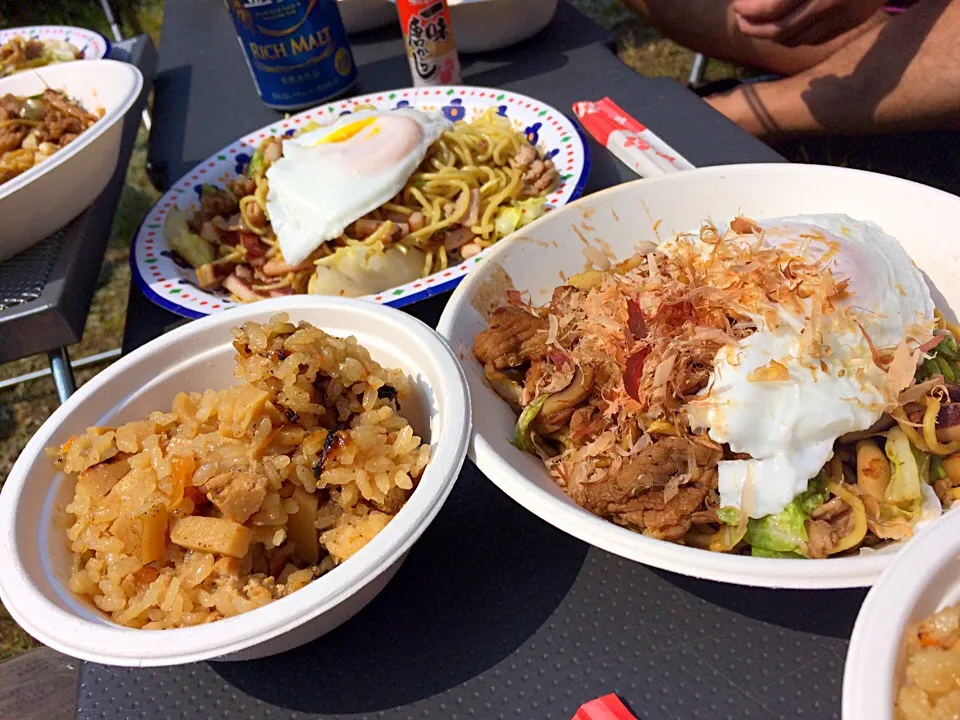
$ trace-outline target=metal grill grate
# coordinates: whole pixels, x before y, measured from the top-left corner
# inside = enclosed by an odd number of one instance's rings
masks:
[[[62,230],[0,264],[0,312],[37,299],[42,293],[53,267],[65,234]]]

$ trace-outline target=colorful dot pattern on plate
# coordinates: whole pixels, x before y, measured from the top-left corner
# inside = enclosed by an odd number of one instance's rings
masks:
[[[92,60],[105,58],[109,54],[110,48],[110,43],[105,37],[94,31],[77,27],[45,25],[41,26],[10,28],[0,30],[0,46],[18,35],[30,39],[54,39],[66,41],[81,50],[84,60]]]
[[[430,112],[441,112],[450,120],[471,120],[493,106],[556,164],[563,181],[547,198],[549,209],[569,203],[582,193],[589,170],[589,151],[573,121],[558,111],[529,97],[495,89],[468,87],[444,87],[396,90],[341,100],[309,110],[251,133],[212,155],[176,182],[149,213],[134,239],[131,259],[134,281],[151,301],[177,314],[195,318],[236,307],[225,291],[206,291],[198,287],[194,272],[169,251],[163,231],[166,216],[173,207],[187,212],[198,207],[200,187],[204,184],[223,186],[242,169],[261,141],[267,137],[289,134],[310,121],[327,124],[358,110],[413,107]],[[375,303],[402,306],[451,289],[487,255],[485,250],[461,265],[365,298]]]

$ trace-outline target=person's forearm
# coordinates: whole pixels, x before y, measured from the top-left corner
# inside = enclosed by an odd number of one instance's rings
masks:
[[[739,88],[729,95],[710,98],[708,102],[753,134],[769,138],[818,133],[846,134],[936,129],[948,127],[960,128],[960,0],[923,0],[917,7],[866,32],[820,64],[791,78]]]

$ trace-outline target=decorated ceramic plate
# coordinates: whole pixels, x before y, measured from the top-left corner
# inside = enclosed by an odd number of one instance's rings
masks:
[[[48,41],[53,40],[66,42],[78,49],[85,60],[92,60],[105,58],[109,53],[111,44],[103,35],[91,30],[68,26],[41,25],[35,26],[0,29],[0,46],[6,44],[16,36],[20,36],[28,40],[35,40]]]
[[[229,145],[205,160],[175,183],[148,214],[133,241],[131,260],[134,281],[149,299],[164,308],[186,317],[197,318],[237,306],[225,290],[201,290],[193,269],[169,248],[163,229],[168,214],[175,209],[189,214],[198,208],[203,185],[223,186],[241,172],[262,140],[272,135],[290,134],[310,121],[325,125],[358,110],[412,107],[428,112],[442,112],[450,121],[471,120],[493,107],[547,157],[553,161],[561,177],[560,183],[547,197],[547,210],[570,203],[582,193],[589,172],[589,151],[576,125],[562,113],[529,97],[500,90],[474,87],[404,89],[345,99],[315,108],[257,130]],[[484,251],[448,269],[364,298],[379,304],[402,306],[451,289],[489,254]]]

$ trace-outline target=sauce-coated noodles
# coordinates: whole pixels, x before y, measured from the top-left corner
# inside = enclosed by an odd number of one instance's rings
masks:
[[[443,132],[397,197],[349,225],[341,236],[319,247],[307,262],[292,268],[285,261],[269,219],[267,170],[282,154],[281,139],[269,138],[262,143],[246,170],[223,190],[207,186],[201,199],[201,210],[188,221],[195,236],[168,238],[175,250],[196,268],[201,287],[225,287],[243,302],[274,295],[309,292],[316,266],[334,267],[358,247],[374,255],[387,254],[424,260],[417,276],[433,274],[476,254],[541,213],[544,200],[560,179],[550,159],[544,159],[508,121],[492,109],[469,122],[460,122]]]

